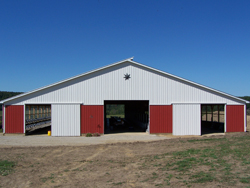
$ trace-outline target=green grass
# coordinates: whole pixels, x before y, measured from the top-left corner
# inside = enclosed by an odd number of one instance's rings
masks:
[[[11,161],[4,160],[0,160],[0,173],[2,176],[6,176],[13,172],[13,169],[15,165],[15,163]]]
[[[211,139],[198,139],[192,140],[188,140],[188,142],[203,142],[210,141],[208,142],[216,141],[214,142],[220,141],[224,141],[227,139],[225,138],[215,138]]]
[[[249,174],[250,166],[250,136],[240,136],[242,137],[220,138],[202,139],[188,140],[183,142],[190,142],[194,144],[194,148],[196,143],[200,145],[201,141],[206,143],[205,147],[200,147],[196,149],[188,149],[186,150],[145,157],[141,160],[141,169],[152,168],[150,169],[155,169],[151,176],[151,179],[145,179],[148,181],[159,181],[163,179],[164,182],[162,186],[167,186],[171,185],[171,180],[173,180],[184,183],[188,186],[201,183],[217,182],[229,186],[234,186],[237,182],[250,185],[250,178]],[[155,164],[155,162],[161,164],[161,166]],[[147,166],[143,165],[147,163]]]
[[[121,185],[126,182],[119,182],[117,183],[113,183],[113,185]]]
[[[49,180],[51,180],[51,183],[54,183],[54,178],[55,178],[54,174],[52,174],[48,177],[45,177],[41,178],[41,181],[44,183]]]

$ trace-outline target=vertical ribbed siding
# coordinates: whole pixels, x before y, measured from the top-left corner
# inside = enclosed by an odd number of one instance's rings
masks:
[[[5,133],[24,133],[24,128],[23,130],[24,124],[24,106],[22,105],[14,105],[10,106],[6,106],[5,109]]]
[[[10,104],[39,103],[72,103],[76,102],[83,103],[86,105],[103,105],[103,100],[149,100],[151,105],[170,105],[173,103],[209,103],[240,104],[236,101],[194,85],[171,77],[130,63],[125,63],[118,66],[113,67],[78,78],[35,93],[21,99],[17,99],[9,102]],[[124,76],[126,73],[130,74],[131,78],[125,81]]]
[[[52,104],[51,108],[52,120],[52,124],[51,128],[52,128],[51,132],[52,136],[80,136],[80,105],[78,104]]]
[[[82,134],[87,133],[99,133],[103,134],[104,132],[104,106],[102,105],[81,105],[81,132]]]
[[[174,104],[173,107],[173,135],[201,135],[201,119],[200,104]]]
[[[5,110],[4,105],[2,105],[2,124],[3,134],[5,129],[4,126],[4,116],[5,118],[4,114]]]
[[[226,108],[226,131],[229,132],[244,132],[244,123],[245,119],[244,114],[244,105],[227,105]]]
[[[150,105],[150,133],[172,133],[172,105]]]

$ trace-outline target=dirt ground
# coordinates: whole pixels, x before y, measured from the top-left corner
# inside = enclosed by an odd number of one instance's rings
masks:
[[[250,136],[249,132],[246,133],[240,133],[228,134],[224,136],[218,136],[194,138],[178,138],[168,139],[146,142],[120,143],[101,144],[81,146],[44,146],[28,147],[12,146],[4,147],[0,145],[0,160],[14,161],[16,165],[13,172],[6,176],[0,176],[0,187],[94,187],[175,187],[245,187],[250,185],[247,178],[230,184],[230,178],[226,182],[221,180],[213,180],[193,183],[189,183],[194,175],[199,176],[200,170],[209,173],[208,167],[205,165],[193,167],[188,171],[190,174],[171,169],[163,169],[171,164],[177,164],[179,157],[171,153],[186,151],[196,151],[206,148],[215,148],[219,144],[216,140],[224,139],[231,140],[231,143],[235,143],[235,137],[240,139],[243,136]],[[226,177],[230,177],[230,174],[249,175],[250,167],[246,169],[236,162],[233,164],[234,160],[233,157],[231,166],[224,169],[218,170],[218,176],[226,172]],[[191,142],[193,139],[204,139],[204,142]],[[207,142],[206,139],[216,139],[212,142]],[[248,124],[250,127],[250,115],[248,118]],[[233,171],[224,171],[229,168]],[[248,160],[245,164],[250,164]]]

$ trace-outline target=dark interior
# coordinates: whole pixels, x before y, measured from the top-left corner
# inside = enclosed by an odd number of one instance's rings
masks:
[[[215,133],[224,133],[224,104],[202,104],[201,107],[201,135]]]
[[[114,133],[135,132],[146,132],[147,128],[148,128],[149,116],[149,101],[104,101],[104,134]],[[119,107],[123,106],[124,110],[122,114],[117,114],[113,113],[113,114],[108,111],[109,107],[116,108],[116,106],[120,106]],[[115,113],[115,110],[111,110],[114,111]]]

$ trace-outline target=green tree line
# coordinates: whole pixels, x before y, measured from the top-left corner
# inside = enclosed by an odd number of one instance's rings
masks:
[[[12,97],[19,94],[24,93],[22,92],[12,92],[4,91],[0,91],[0,101],[1,101],[8,98]]]
[[[250,96],[245,96],[241,97],[238,97],[245,100],[250,101]],[[248,110],[249,108],[250,110],[250,104],[246,104]]]
[[[3,100],[17,95],[22,93],[24,92],[12,92],[4,91],[0,91],[0,101],[2,101]],[[2,105],[0,105],[0,111],[2,111]],[[0,116],[0,120],[1,122],[1,118]]]

